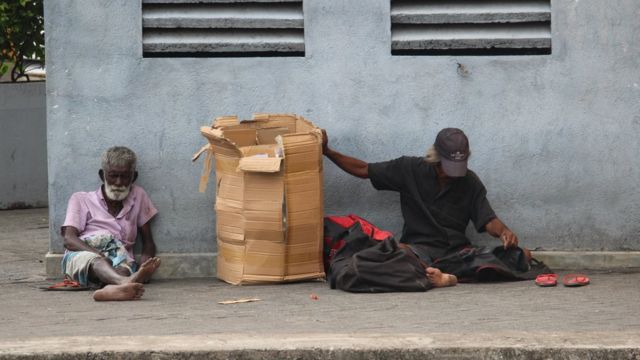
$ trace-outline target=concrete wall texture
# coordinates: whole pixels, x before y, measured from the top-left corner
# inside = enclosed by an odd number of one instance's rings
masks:
[[[44,82],[33,82],[29,83],[0,83],[0,209],[10,209],[32,207],[46,207],[48,202],[46,124],[46,95]]]
[[[519,235],[524,246],[549,250],[640,250],[640,194],[638,190],[640,141],[640,2],[634,0],[556,0],[552,2],[552,56],[390,56],[390,0],[345,1],[341,0],[304,1],[305,57],[191,58],[142,58],[141,2],[126,0],[100,1],[46,0],[48,146],[52,253],[63,251],[59,233],[69,196],[75,191],[96,189],[99,183],[97,174],[101,151],[119,143],[133,148],[139,155],[140,184],[147,190],[160,212],[153,226],[159,251],[167,253],[215,252],[215,220],[212,186],[204,196],[197,191],[202,163],[192,164],[189,157],[205,142],[197,130],[218,115],[237,114],[248,119],[252,112],[295,112],[327,129],[334,149],[373,162],[405,155],[422,155],[442,127],[460,127],[469,135],[473,154],[470,163],[489,189],[488,196],[499,216]],[[352,178],[325,160],[325,205],[327,214],[356,213],[390,230],[399,231],[402,225],[398,194],[375,191],[367,181]]]

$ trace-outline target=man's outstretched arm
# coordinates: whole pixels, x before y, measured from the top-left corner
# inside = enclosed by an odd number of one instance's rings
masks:
[[[325,130],[323,128],[322,132],[323,136],[323,154],[328,157],[331,161],[343,170],[348,173],[354,176],[365,179],[369,178],[368,171],[368,164],[363,161],[340,153],[329,148],[328,143],[328,137]]]
[[[485,227],[486,231],[491,235],[498,238],[502,241],[505,248],[518,247],[518,238],[500,219],[496,217],[486,224]]]

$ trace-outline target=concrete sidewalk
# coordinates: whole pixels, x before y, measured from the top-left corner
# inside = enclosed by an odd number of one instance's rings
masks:
[[[458,359],[484,358],[569,359],[640,359],[640,273],[589,273],[593,284],[580,288],[540,288],[529,282],[482,284],[466,284],[421,293],[353,294],[331,290],[325,282],[236,287],[211,279],[163,280],[147,285],[143,300],[132,302],[96,303],[91,298],[91,292],[45,292],[38,287],[51,282],[45,280],[43,258],[48,246],[47,210],[0,211],[0,359],[81,358],[232,358],[253,359],[276,358],[316,359],[353,358],[445,358]],[[219,301],[247,298],[260,298],[255,302],[220,306]]]

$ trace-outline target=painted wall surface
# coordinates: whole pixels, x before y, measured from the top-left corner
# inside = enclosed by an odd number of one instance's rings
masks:
[[[152,226],[160,252],[215,252],[212,186],[205,195],[197,192],[202,163],[192,164],[189,157],[205,142],[197,130],[217,115],[236,114],[248,118],[252,112],[295,112],[307,117],[328,131],[333,148],[371,162],[390,159],[403,155],[422,155],[442,127],[461,127],[469,135],[473,153],[470,164],[487,186],[489,199],[500,217],[517,233],[525,246],[545,249],[640,250],[640,193],[637,189],[640,165],[640,2],[633,0],[557,0],[552,3],[553,54],[548,56],[390,56],[390,0],[347,1],[343,0],[304,1],[306,57],[278,58],[142,58],[140,2],[128,0],[100,1],[49,0],[45,2],[48,71],[47,90],[49,173],[52,252],[63,251],[58,234],[69,196],[75,191],[97,189],[100,153],[109,146],[119,144],[132,147],[139,155],[140,184],[146,189],[161,212]],[[398,194],[375,191],[369,183],[349,176],[325,159],[325,208],[329,214],[356,213],[389,230],[399,231],[402,225]]]
[[[0,84],[0,209],[10,209],[30,207],[46,207],[48,203],[46,124],[46,96],[44,82],[32,82],[30,83],[8,83]]]

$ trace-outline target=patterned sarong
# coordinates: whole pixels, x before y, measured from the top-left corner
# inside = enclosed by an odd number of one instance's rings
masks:
[[[134,260],[129,258],[128,252],[122,242],[114,237],[110,234],[102,234],[87,237],[81,240],[93,248],[97,250],[110,260],[114,269],[123,268],[127,269],[129,273],[133,273],[137,270],[137,266]],[[77,281],[83,286],[99,286],[99,284],[90,283],[89,272],[91,265],[95,259],[100,258],[100,255],[87,251],[67,251],[63,257],[61,265],[63,274],[68,278]]]

